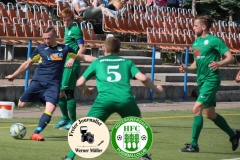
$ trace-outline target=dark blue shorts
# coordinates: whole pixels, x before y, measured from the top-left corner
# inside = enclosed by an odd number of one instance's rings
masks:
[[[23,102],[38,102],[39,100],[49,102],[56,106],[58,104],[60,89],[60,85],[48,84],[50,83],[35,81],[31,81],[30,85],[29,86],[25,92],[24,92],[20,98],[20,101]]]

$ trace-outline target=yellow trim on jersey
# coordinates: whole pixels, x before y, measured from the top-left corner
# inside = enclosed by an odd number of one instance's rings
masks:
[[[57,43],[54,45],[50,47],[54,47],[58,45]]]
[[[66,56],[72,57],[70,58],[76,59],[77,56],[78,58],[78,54],[72,53],[73,52],[68,52],[68,55]]]
[[[42,56],[41,58],[40,54],[35,55],[33,58],[29,58],[32,62],[37,63],[41,63],[42,61]]]

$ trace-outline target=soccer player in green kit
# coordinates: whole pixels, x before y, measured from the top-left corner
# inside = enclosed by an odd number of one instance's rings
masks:
[[[104,122],[107,120],[110,115],[116,112],[123,118],[125,117],[132,116],[141,117],[141,113],[139,108],[135,100],[135,96],[132,94],[130,82],[130,78],[135,78],[143,83],[147,87],[152,89],[155,93],[159,94],[163,92],[163,88],[159,85],[156,87],[146,75],[142,74],[132,61],[118,56],[120,49],[121,43],[119,39],[111,37],[106,40],[104,46],[103,50],[105,56],[93,61],[87,69],[79,79],[78,78],[77,84],[86,96],[92,94],[92,90],[86,87],[85,82],[95,75],[97,84],[98,95],[96,99],[88,112],[86,116],[98,118]],[[64,160],[71,160],[74,158],[75,154],[71,149],[68,155]],[[147,154],[140,158],[142,160],[152,160]]]
[[[202,112],[205,108],[205,114],[207,118],[211,120],[221,129],[229,135],[232,146],[232,150],[234,151],[238,148],[240,135],[240,131],[235,130],[235,131],[231,129],[224,118],[220,115],[215,112],[216,102],[216,93],[220,87],[221,79],[220,75],[219,68],[220,67],[233,62],[234,59],[229,49],[220,38],[219,38],[208,33],[211,26],[212,22],[211,18],[207,16],[200,16],[195,19],[193,28],[195,33],[197,37],[192,46],[195,60],[189,67],[182,65],[181,64],[179,68],[180,72],[185,72],[189,70],[197,70],[197,83],[199,87],[200,92],[196,102],[193,108],[194,120],[192,126],[192,139],[190,144],[186,144],[185,148],[180,149],[181,152],[199,152],[198,140],[203,124],[203,119]],[[220,61],[220,55],[224,55],[226,58]]]
[[[76,120],[76,102],[74,97],[74,93],[76,86],[76,82],[79,77],[80,71],[80,61],[76,61],[72,58],[71,57],[67,57],[63,74],[60,91],[60,98],[58,104],[63,115],[60,121],[52,126],[55,128],[63,129],[68,130],[71,126]],[[65,28],[66,26],[64,37],[65,41],[64,44],[67,45],[75,50],[79,54],[84,54],[86,50],[85,49],[82,31],[81,30],[80,28],[73,24],[74,16],[74,15],[71,9],[67,8],[61,12],[61,17],[63,21]]]

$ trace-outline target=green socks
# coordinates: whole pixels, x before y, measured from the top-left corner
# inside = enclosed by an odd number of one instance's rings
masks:
[[[192,139],[190,143],[192,146],[196,147],[198,144],[198,140],[201,130],[203,126],[203,116],[201,115],[197,116],[194,116],[194,121],[192,125]]]
[[[195,147],[198,145],[198,140],[201,130],[203,126],[203,119],[202,115],[198,116],[194,116],[194,121],[192,127],[192,142],[191,140],[190,144]],[[221,115],[217,114],[217,117],[213,120],[212,120],[215,124],[216,125],[221,129],[228,134],[231,139],[235,134],[234,131],[230,128],[226,121]]]
[[[70,119],[70,123],[73,124],[76,120],[76,100],[75,99],[71,99],[67,101],[67,108],[69,112]]]
[[[76,154],[71,150],[70,150],[67,156],[67,158],[69,158],[74,159],[74,158]]]
[[[63,117],[61,117],[65,120],[69,120],[68,111],[67,105],[67,101],[64,95],[61,99],[60,97],[58,104],[62,113]]]
[[[234,131],[230,128],[226,121],[221,115],[217,114],[217,117],[213,120],[212,120],[215,124],[216,125],[221,129],[228,134],[231,139],[235,134]]]

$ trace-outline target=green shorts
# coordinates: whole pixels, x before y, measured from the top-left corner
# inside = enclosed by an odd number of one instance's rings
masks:
[[[60,90],[75,90],[76,86],[76,81],[78,80],[80,73],[80,66],[74,66],[70,68],[64,68],[62,79]]]
[[[96,100],[92,106],[91,107],[87,114],[87,116],[98,118],[104,122],[108,119],[110,115],[114,113],[118,113],[122,118],[130,116],[140,117],[141,115],[140,109],[139,108],[134,98],[133,98],[131,99],[130,99],[120,103],[112,102],[114,101],[100,100],[96,99]]]
[[[198,102],[204,105],[205,108],[210,108],[208,107],[216,106],[216,94],[220,87],[220,82],[203,82],[199,87],[200,93],[199,91],[199,95],[197,101]]]

